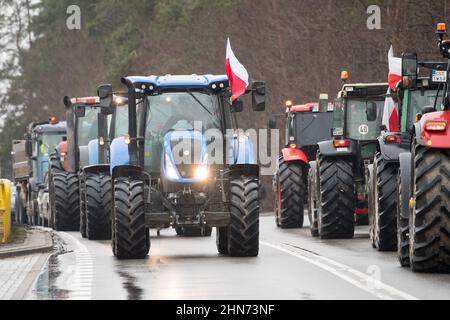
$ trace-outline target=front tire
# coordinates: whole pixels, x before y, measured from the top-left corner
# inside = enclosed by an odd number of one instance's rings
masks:
[[[228,237],[228,252],[231,256],[240,257],[254,257],[258,255],[259,249],[259,213],[260,209],[259,188],[259,179],[256,177],[241,175],[232,178],[230,182],[231,186],[230,197],[230,211],[231,213]]]
[[[450,150],[431,149],[423,146],[415,146],[413,191],[414,197],[414,203],[410,225],[410,264],[413,271],[420,272],[448,272],[450,269]]]
[[[111,195],[112,197],[111,188],[111,180],[110,176],[104,173],[95,174],[87,173],[85,183],[85,192],[86,200],[85,204],[86,224],[86,235],[89,240],[106,240],[111,239]]]
[[[379,152],[377,152],[374,161],[374,184],[372,185],[374,194],[373,195],[373,222],[371,226],[371,235],[373,246],[379,251],[395,251],[397,248],[397,223],[396,210],[397,206],[396,191],[396,181],[398,166],[394,163],[386,163]]]
[[[130,177],[120,177],[115,180],[114,188],[113,227],[113,237],[112,242],[114,255],[119,259],[142,259],[146,257],[150,248],[149,230],[145,227],[144,192],[144,183],[140,180]]]
[[[53,205],[54,221],[53,225],[56,231],[78,231],[80,227],[79,222],[80,222],[79,211],[79,186],[78,175],[74,173],[58,172],[51,175],[53,181],[51,184],[53,190],[50,190],[54,197]]]
[[[319,155],[319,170],[320,190],[319,195],[320,199],[319,216],[319,232],[321,239],[347,239],[352,238],[354,234],[355,222],[354,217],[355,201],[353,171],[353,161],[342,158],[332,158]]]

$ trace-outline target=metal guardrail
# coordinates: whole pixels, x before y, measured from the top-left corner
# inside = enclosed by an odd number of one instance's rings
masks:
[[[11,231],[11,181],[4,179],[0,179],[0,244],[8,242],[10,237]]]

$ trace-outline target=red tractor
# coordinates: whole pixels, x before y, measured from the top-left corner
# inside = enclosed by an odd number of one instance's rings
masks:
[[[422,272],[450,272],[450,81],[449,77],[450,63],[444,68],[431,70],[431,82],[441,85],[442,95],[437,91],[434,105],[423,106],[421,112],[416,115],[417,121],[411,129],[412,136],[411,151],[400,154],[400,166],[397,186],[399,219],[404,223],[399,225],[399,243],[409,243],[409,248],[403,251],[403,260],[407,260],[409,254],[409,264],[413,271]],[[404,75],[403,84],[413,84],[417,81],[417,57],[410,59],[403,59],[403,70],[411,70]],[[439,46],[442,55],[450,61],[450,40],[443,40],[447,32],[445,24],[439,24],[437,30],[440,39]]]
[[[305,105],[294,105],[289,99],[286,103],[287,108],[285,114],[276,114],[272,115],[269,125],[270,128],[276,128],[276,117],[282,117],[286,119],[285,146],[281,151],[282,154],[279,159],[278,168],[274,176],[273,183],[274,197],[274,206],[276,221],[276,225],[281,228],[300,228],[303,226],[304,214],[304,209],[307,202],[308,191],[307,188],[307,176],[309,168],[309,161],[315,160],[318,147],[317,142],[331,139],[331,133],[333,114],[333,105],[328,103],[328,95],[324,94],[320,96],[320,102],[304,104]]]

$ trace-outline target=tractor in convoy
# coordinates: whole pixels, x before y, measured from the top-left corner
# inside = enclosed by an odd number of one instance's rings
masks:
[[[15,208],[17,222],[23,224],[40,225],[40,221],[38,201],[38,195],[41,190],[45,189],[45,179],[48,171],[49,163],[49,155],[63,139],[66,135],[66,123],[57,121],[56,117],[51,117],[49,121],[37,123],[32,123],[28,125],[24,140],[17,140],[13,141],[12,153],[13,159],[13,172],[16,191]]]
[[[149,228],[171,227],[183,230],[206,230],[216,226],[217,236],[217,248],[220,254],[228,254],[232,256],[257,256],[259,249],[259,228],[260,194],[259,169],[250,138],[237,130],[237,114],[243,110],[243,103],[240,99],[230,103],[231,92],[227,76],[223,75],[168,75],[164,76],[128,77],[121,79],[128,91],[129,132],[125,137],[114,140],[111,145],[111,160],[113,199],[112,222],[112,247],[114,255],[120,259],[144,258],[150,250]],[[265,107],[265,83],[258,81],[246,93],[252,93],[253,111],[263,111]],[[109,95],[100,95],[106,106],[110,102],[113,90],[111,86]]]
[[[90,239],[109,239],[111,234],[111,193],[110,170],[108,162],[108,156],[109,134],[108,123],[113,123],[111,117],[114,112],[116,104],[106,107],[101,107],[99,97],[90,97],[74,98],[64,97],[64,103],[66,110],[67,132],[67,141],[61,143],[58,147],[58,153],[52,157],[52,164],[49,177],[50,203],[49,218],[52,222],[51,226],[58,230],[80,230],[82,236]],[[62,170],[56,169],[62,166]]]
[[[446,62],[423,62],[417,63],[422,69],[429,73],[425,76],[409,81],[408,70],[413,62],[412,68],[416,69],[417,55],[405,52],[402,56],[402,74],[406,79],[400,83],[395,91],[391,90],[392,103],[398,105],[399,115],[398,132],[389,132],[384,126],[377,142],[377,149],[373,164],[369,169],[369,208],[370,234],[373,247],[380,251],[394,251],[398,250],[400,263],[404,265],[409,265],[409,245],[407,237],[409,216],[408,209],[409,197],[402,200],[407,204],[402,208],[407,211],[402,214],[398,214],[397,175],[399,173],[400,159],[410,161],[401,153],[409,152],[411,145],[411,135],[416,119],[416,115],[421,113],[424,106],[434,105],[437,98],[442,100],[442,84],[436,83],[430,76],[431,70],[444,70],[448,67]]]
[[[318,142],[319,149],[316,161],[310,161],[310,170],[308,176],[308,182],[310,193],[308,199],[309,215],[312,219],[310,226],[312,236],[319,236],[323,239],[342,239],[354,237],[355,223],[367,223],[368,204],[367,179],[367,169],[373,160],[376,149],[376,142],[380,132],[385,97],[388,87],[388,83],[375,83],[371,84],[359,83],[357,84],[345,84],[334,102],[334,106],[332,130],[332,140]],[[342,80],[348,80],[348,74],[345,70],[341,75]]]
[[[283,114],[273,114],[270,119],[269,126],[272,130],[277,127],[276,121],[278,117],[282,117],[286,119],[285,130],[285,146],[281,151],[281,155],[278,162],[278,168],[273,178],[274,208],[276,225],[281,228],[300,228],[303,226],[304,214],[304,210],[307,204],[308,189],[307,188],[307,177],[309,169],[309,161],[315,160],[318,147],[317,142],[331,139],[332,117],[333,105],[328,103],[328,95],[322,93],[319,103],[310,103],[302,105],[294,105],[291,100],[286,101],[286,112]]]
[[[400,161],[397,186],[399,223],[399,255],[402,265],[409,265],[414,272],[448,272],[450,268],[450,141],[450,81],[449,77],[450,65],[450,40],[443,39],[447,32],[446,25],[441,23],[437,28],[440,53],[448,60],[446,64],[438,65],[431,70],[431,82],[438,85],[435,95],[435,99],[427,99],[421,109],[416,115],[416,122],[410,127],[411,143],[410,152],[401,153],[399,157]],[[403,69],[409,71],[403,75],[403,85],[414,87],[418,78],[417,57],[411,54],[407,59],[403,59]]]

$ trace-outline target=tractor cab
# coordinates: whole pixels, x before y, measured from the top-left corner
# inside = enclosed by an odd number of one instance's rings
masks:
[[[348,152],[352,150],[361,155],[362,159],[372,159],[375,152],[375,142],[380,133],[382,123],[385,97],[388,87],[388,83],[376,83],[372,84],[345,84],[339,93],[334,105],[332,136],[334,137],[333,144],[337,151]]]
[[[58,122],[53,116],[48,123],[43,123],[33,124],[32,127],[31,133],[28,138],[28,143],[30,143],[31,155],[30,159],[32,160],[33,171],[35,174],[35,181],[38,185],[44,183],[44,178],[48,170],[49,160],[49,154],[51,154],[66,135],[66,122]]]

